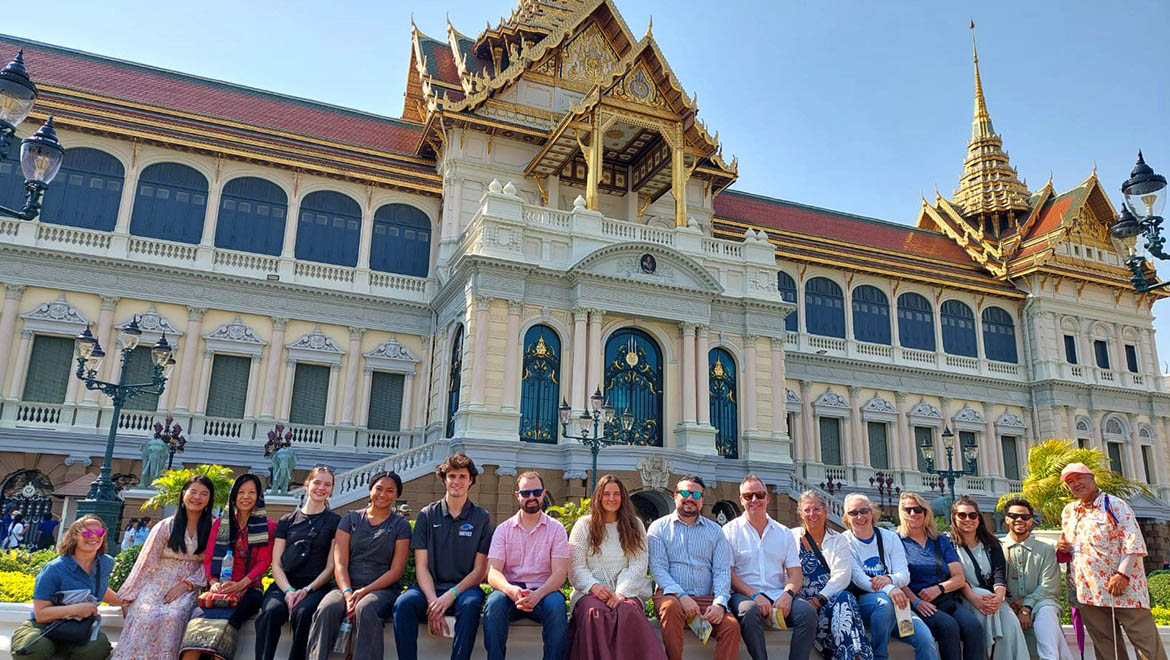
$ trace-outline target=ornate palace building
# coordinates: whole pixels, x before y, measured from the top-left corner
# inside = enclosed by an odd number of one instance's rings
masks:
[[[23,136],[52,114],[67,152],[37,221],[0,220],[0,462],[4,498],[34,509],[98,469],[110,423],[119,426],[114,469],[124,486],[135,486],[141,448],[154,422],[172,415],[191,440],[178,463],[216,462],[268,475],[264,438],[278,423],[291,430],[301,470],[324,461],[340,470],[335,506],[355,506],[374,470],[396,469],[407,482],[404,497],[415,508],[436,496],[433,468],[451,451],[464,450],[486,468],[474,497],[499,515],[514,510],[510,474],[539,468],[557,500],[584,495],[591,454],[561,432],[557,408],[567,401],[575,434],[596,390],[612,403],[618,419],[600,429],[618,444],[601,450],[600,469],[625,475],[645,517],[667,512],[671,475],[696,472],[716,486],[708,500],[716,517],[737,514],[737,481],[750,469],[785,496],[829,480],[872,493],[875,473],[889,474],[901,489],[929,490],[921,447],[933,444],[943,457],[943,429],[976,448],[978,471],[957,486],[987,502],[1020,486],[1028,447],[1051,436],[1107,451],[1117,471],[1150,484],[1156,498],[1137,497],[1139,515],[1162,520],[1170,510],[1169,398],[1158,367],[1151,310],[1156,294],[1136,294],[1105,233],[1116,212],[1094,173],[1070,189],[1028,188],[1012,167],[988,113],[975,60],[975,117],[956,191],[907,210],[902,225],[734,190],[738,167],[698,115],[694,85],[678,80],[651,32],[633,33],[610,0],[521,0],[508,19],[478,34],[402,35],[408,82],[400,118],[384,117],[10,37],[0,37],[0,52],[23,57],[41,93]],[[73,337],[88,326],[112,356],[117,330],[138,316],[146,345],[164,334],[177,347],[175,372],[162,396],[135,399],[115,420],[107,398],[87,391],[73,375]],[[20,206],[24,181],[14,155],[0,165],[0,204]],[[130,361],[130,379],[149,372],[146,353]],[[790,520],[790,501],[778,496],[777,515]],[[117,378],[117,359],[106,359],[102,376]]]

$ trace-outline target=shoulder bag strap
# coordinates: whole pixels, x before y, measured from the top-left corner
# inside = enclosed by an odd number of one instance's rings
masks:
[[[803,537],[809,545],[817,558],[826,569],[827,570],[831,571],[831,568],[822,552],[815,541],[806,529]]]
[[[941,537],[934,539],[935,549],[934,555],[936,560],[936,573],[939,577],[938,582],[942,582],[949,578],[949,571],[944,570],[944,564],[942,560],[941,541]],[[930,541],[928,538],[928,544]]]
[[[887,575],[892,575],[892,569],[886,558],[882,536],[881,529],[875,526],[875,533],[879,556],[879,558],[885,568]]]
[[[963,548],[971,561],[976,574],[978,585],[982,588],[987,589],[986,578],[983,574],[978,561],[969,547],[964,544]]]

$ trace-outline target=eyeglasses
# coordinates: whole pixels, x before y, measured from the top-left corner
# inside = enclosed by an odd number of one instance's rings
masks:
[[[801,513],[806,514],[815,514],[822,513],[826,510],[821,506],[810,506],[801,510]]]
[[[753,492],[741,493],[741,499],[746,501],[757,500],[763,500],[767,497],[767,493],[763,491],[751,491]]]
[[[1007,513],[1006,517],[1013,520],[1031,521],[1033,518],[1033,514],[1019,513]]]
[[[903,507],[902,511],[908,514],[912,514],[919,515],[925,513],[925,508],[920,506],[911,506],[909,507]]]
[[[102,528],[96,529],[92,529],[86,528],[81,531],[81,536],[86,539],[95,537],[100,539],[104,537],[106,533],[106,530]]]
[[[684,499],[691,498],[689,499],[698,500],[703,497],[702,491],[680,490],[675,493]]]
[[[545,489],[541,488],[536,488],[534,489],[529,489],[515,491],[523,498],[535,497],[540,498],[543,494]]]
[[[870,508],[862,508],[860,509],[847,512],[850,517],[854,517],[868,515],[872,512]]]
[[[979,514],[975,512],[955,512],[955,517],[960,520],[975,520],[979,518]]]

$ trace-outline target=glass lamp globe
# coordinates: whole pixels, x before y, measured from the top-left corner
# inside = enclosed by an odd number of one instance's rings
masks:
[[[22,172],[26,181],[39,183],[43,186],[48,186],[58,173],[62,164],[64,151],[57,138],[53,124],[53,120],[51,116],[46,123],[33,135],[22,141],[20,156]]]
[[[1165,177],[1154,172],[1145,162],[1140,150],[1137,163],[1131,173],[1131,177],[1123,183],[1122,188],[1126,206],[1140,222],[1156,216],[1160,218],[1165,204],[1167,182]]]
[[[23,49],[21,49],[13,60],[0,71],[0,124],[4,124],[13,129],[24,121],[31,111],[37,95],[37,89],[31,81],[23,61]]]

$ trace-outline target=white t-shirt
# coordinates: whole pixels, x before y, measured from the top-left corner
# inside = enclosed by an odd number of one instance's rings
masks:
[[[889,573],[880,556],[877,541],[877,533],[867,541],[859,539],[850,533],[849,537],[854,549],[855,555],[860,562],[863,570],[868,577],[873,577]]]
[[[909,582],[909,575],[905,553],[900,538],[891,531],[875,527],[875,534],[867,541],[863,541],[850,531],[842,533],[848,541],[852,556],[853,567],[852,574],[852,583],[864,591],[871,591],[869,578],[881,575],[888,575],[893,583],[881,589],[888,594],[892,589],[906,586]],[[884,547],[884,559],[880,556],[877,537],[881,533]]]

